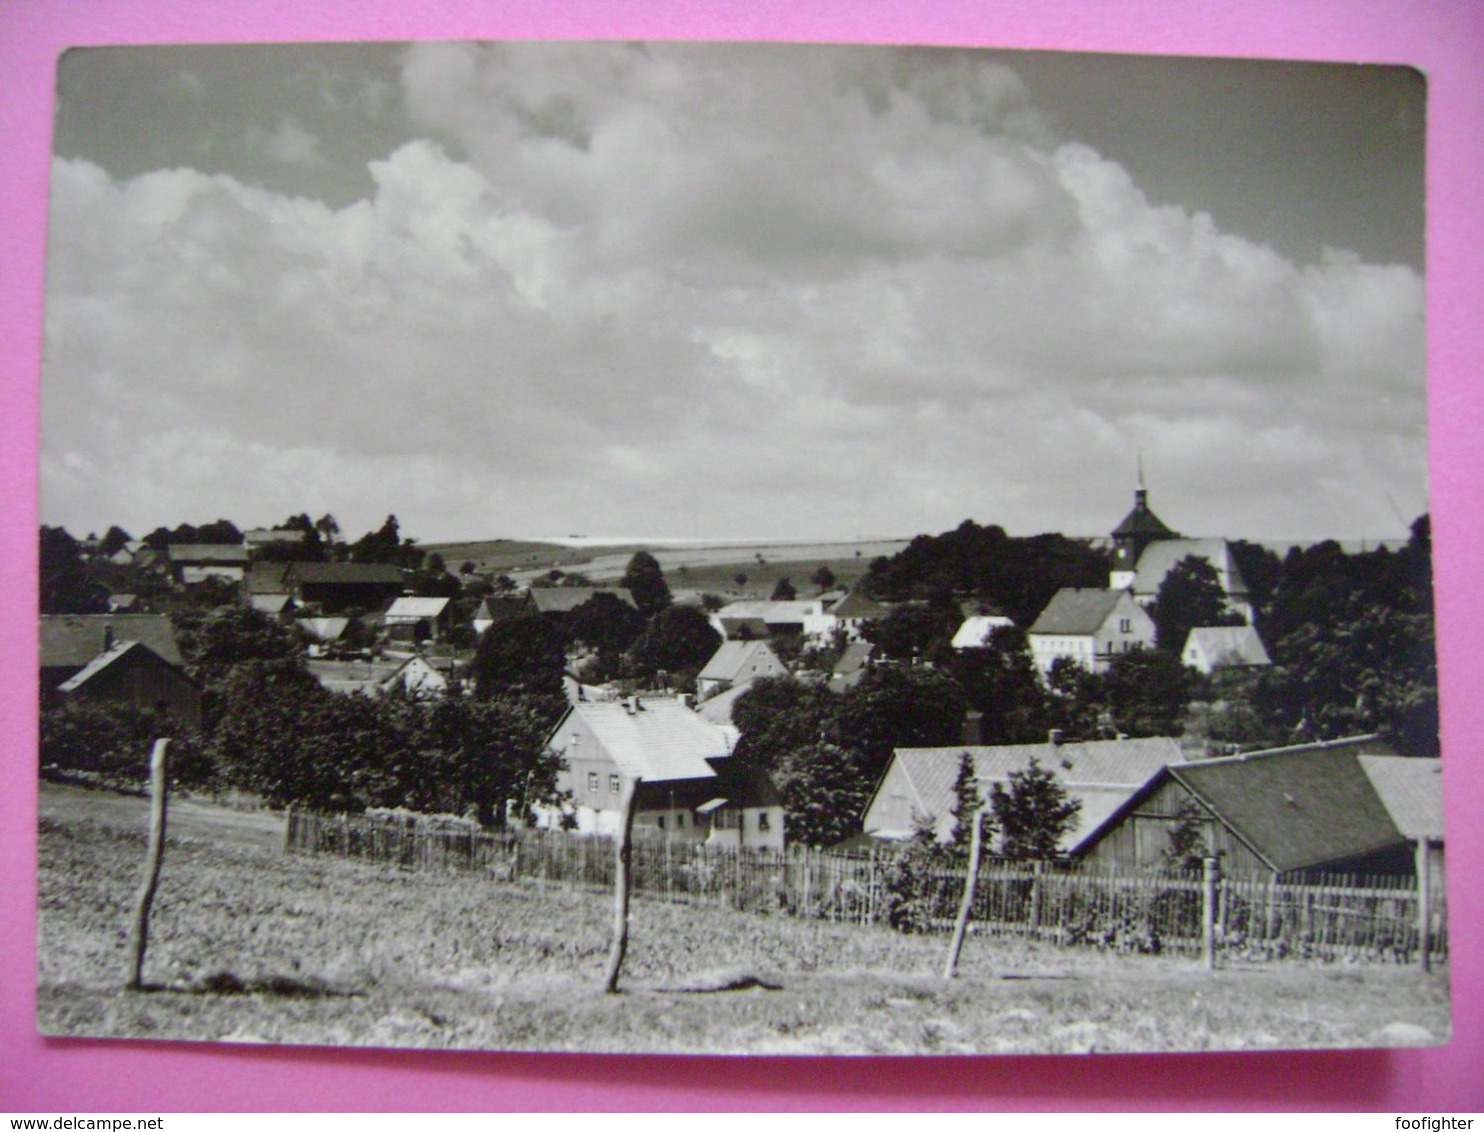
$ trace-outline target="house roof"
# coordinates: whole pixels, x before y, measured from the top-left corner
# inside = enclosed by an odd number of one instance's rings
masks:
[[[964,754],[972,759],[981,797],[987,801],[995,783],[1006,784],[1013,773],[1028,769],[1033,759],[1058,778],[1070,798],[1082,802],[1077,824],[1062,836],[1061,847],[1064,851],[1081,840],[1081,833],[1096,828],[1125,802],[1134,791],[1167,765],[1183,762],[1184,756],[1178,742],[1170,737],[1079,743],[923,748],[898,748],[894,756],[926,814],[935,818],[950,814],[955,801],[953,787]]]
[[[110,612],[116,612],[127,613],[138,604],[138,595],[131,593],[114,593],[109,596],[108,601]]]
[[[244,578],[244,590],[248,595],[267,594],[288,594],[290,587],[287,579],[290,563],[272,563],[256,562],[251,564]]]
[[[1186,641],[1185,652],[1197,648],[1209,664],[1230,663],[1252,666],[1264,666],[1272,663],[1256,630],[1250,625],[1224,627],[1199,627],[1191,629]]]
[[[1178,538],[1153,542],[1141,554],[1137,564],[1133,588],[1135,593],[1142,596],[1155,596],[1170,570],[1187,556],[1204,559],[1215,569],[1224,591],[1229,595],[1244,599],[1248,596],[1247,586],[1230,552],[1229,542],[1220,538],[1186,539]]]
[[[676,700],[639,700],[637,708],[627,702],[578,703],[569,709],[569,714],[576,713],[596,737],[601,746],[627,777],[641,777],[647,782],[673,781],[715,777],[715,772],[706,759],[730,756],[731,738],[724,729],[705,720]]]
[[[1014,623],[1009,617],[977,615],[966,618],[952,639],[951,646],[957,649],[980,648],[986,645],[996,629],[1014,627]]]
[[[637,607],[630,590],[616,587],[601,588],[591,587],[561,586],[557,587],[534,587],[528,591],[530,601],[539,613],[564,613],[571,612],[595,596],[602,594],[609,595],[633,608]]]
[[[771,671],[781,671],[782,665],[766,641],[758,640],[727,640],[722,643],[698,675],[697,680],[717,680],[734,681],[748,673],[749,667],[771,662]]]
[[[774,601],[770,600],[744,600],[730,603],[718,610],[716,616],[723,619],[759,619],[769,624],[785,624],[802,623],[806,617],[820,616],[823,604],[817,600]]]
[[[891,611],[889,607],[878,602],[857,591],[853,591],[828,610],[837,617],[844,619],[870,619],[886,617]]]
[[[748,767],[728,758],[714,758],[706,760],[718,778],[719,794],[725,795],[725,802],[735,808],[754,808],[775,807],[783,805],[782,796],[768,775],[754,768]]]
[[[250,593],[249,598],[249,604],[254,610],[268,614],[280,614],[291,601],[291,596],[286,593],[268,592],[270,593]]]
[[[394,566],[381,564],[341,562],[318,563],[308,562],[296,562],[289,565],[287,580],[300,584],[335,584],[356,585],[379,584],[384,585],[401,584],[403,580],[402,570]]]
[[[717,619],[724,637],[735,640],[740,639],[766,639],[771,637],[771,631],[763,618],[740,618],[726,617],[718,615]]]
[[[151,658],[157,663],[165,663],[163,659],[146,645],[138,641],[129,640],[120,642],[93,657],[83,668],[58,686],[59,692],[70,693],[76,691],[126,656]],[[180,676],[185,679],[184,672]]]
[[[397,597],[383,614],[384,620],[403,618],[410,619],[436,618],[440,617],[452,599],[445,597]]]
[[[106,648],[108,642],[138,641],[146,645],[158,656],[173,665],[180,666],[184,663],[176,642],[173,626],[167,616],[156,614],[111,614],[107,615],[45,615],[40,618],[40,668],[82,668]]]
[[[256,546],[279,542],[296,543],[302,543],[306,538],[306,532],[300,529],[273,528],[275,529],[254,529],[243,532],[243,541],[246,546]]]
[[[171,544],[166,548],[170,561],[178,563],[195,563],[241,565],[246,565],[248,561],[248,553],[245,547],[239,544]]]
[[[1441,760],[1436,758],[1410,758],[1369,755],[1359,755],[1358,761],[1399,832],[1410,841],[1425,839],[1440,841],[1444,838]]]
[[[1056,593],[1029,630],[1031,634],[1090,635],[1097,632],[1125,594],[1123,590],[1064,588]]]
[[[738,698],[751,690],[751,681],[732,687],[705,700],[696,708],[697,712],[705,721],[719,726],[728,727],[733,726],[732,709]]]
[[[322,643],[329,643],[340,639],[348,627],[350,619],[345,617],[310,617],[297,619],[294,624],[303,632]]]

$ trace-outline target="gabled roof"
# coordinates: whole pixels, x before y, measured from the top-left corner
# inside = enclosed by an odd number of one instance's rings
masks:
[[[169,663],[178,666],[184,665],[168,616],[156,614],[70,615],[45,615],[40,618],[40,668],[82,668],[107,647],[110,634],[112,642],[137,641],[147,645],[152,652]]]
[[[170,544],[167,548],[167,553],[171,562],[237,565],[246,565],[248,561],[248,553],[245,547],[240,544]]]
[[[108,596],[109,612],[128,613],[138,604],[138,595],[131,593],[115,593]]]
[[[1134,592],[1141,596],[1155,596],[1170,570],[1187,556],[1204,559],[1215,569],[1224,590],[1228,595],[1244,599],[1248,596],[1247,586],[1238,569],[1227,541],[1220,538],[1187,539],[1175,538],[1151,543],[1139,557],[1133,587]]]
[[[271,593],[250,593],[249,598],[249,603],[252,609],[267,614],[274,615],[281,614],[292,599],[288,593]]]
[[[1146,494],[1141,490],[1136,493],[1136,502],[1134,507],[1111,534],[1116,538],[1139,535],[1162,539],[1178,537],[1176,533],[1165,525],[1148,506]]]
[[[955,802],[953,788],[963,756],[971,757],[981,798],[988,802],[994,783],[1007,784],[1012,773],[1026,771],[1033,760],[1058,778],[1070,798],[1082,802],[1077,824],[1062,837],[1061,848],[1067,850],[1119,808],[1134,791],[1167,765],[1182,763],[1185,758],[1178,742],[1170,737],[1077,743],[925,748],[897,748],[894,757],[929,817],[949,815]]]
[[[707,759],[718,779],[717,785],[720,795],[724,795],[726,804],[738,809],[778,807],[783,804],[782,796],[768,775],[757,769],[745,766],[729,758]],[[713,806],[710,812],[721,807]]]
[[[630,590],[614,587],[605,588],[566,586],[554,587],[534,587],[528,591],[530,601],[539,613],[569,613],[598,594],[606,594],[633,608],[637,607]]]
[[[405,597],[397,597],[383,614],[384,620],[389,620],[402,618],[413,619],[435,618],[440,617],[452,599],[445,597]]]
[[[770,672],[782,672],[782,665],[766,641],[758,640],[727,640],[722,643],[698,675],[697,680],[718,680],[733,681],[747,677],[749,667],[770,663]]]
[[[274,529],[254,529],[243,532],[243,541],[246,546],[258,546],[280,542],[291,543],[303,543],[307,536],[305,531],[301,529],[272,528]]]
[[[1063,588],[1057,592],[1028,631],[1032,634],[1083,635],[1095,634],[1101,627],[1127,592],[1122,590]]]
[[[290,563],[287,575],[288,580],[299,584],[390,585],[403,583],[403,572],[395,566],[380,564],[340,562],[319,563],[307,562]]]
[[[350,618],[342,617],[310,617],[297,619],[294,624],[300,631],[322,643],[329,643],[340,639],[348,627]]]
[[[1223,627],[1199,627],[1191,629],[1186,641],[1185,650],[1197,649],[1209,664],[1230,663],[1251,666],[1270,666],[1271,661],[1255,628],[1249,625]]]
[[[955,634],[951,643],[952,647],[957,649],[978,648],[985,647],[996,629],[1014,627],[1014,623],[1009,617],[977,615],[967,617]]]
[[[167,663],[146,645],[137,641],[122,641],[97,655],[79,671],[58,686],[58,690],[65,693],[75,692],[97,676],[127,656],[135,658],[145,657],[158,664]],[[181,679],[188,679],[180,672]]]
[[[708,722],[676,700],[640,700],[637,709],[627,702],[578,703],[570,708],[568,715],[577,714],[596,737],[603,749],[627,777],[641,776],[646,783],[715,777],[715,772],[706,759],[730,756],[732,740],[724,729]]]
[[[886,617],[891,611],[889,607],[878,602],[857,591],[853,591],[830,608],[829,612],[842,619],[872,619]]]
[[[751,681],[732,687],[705,700],[696,708],[697,712],[704,720],[717,726],[728,727],[732,726],[732,709],[738,698],[751,690]]]
[[[1437,758],[1411,758],[1370,755],[1359,755],[1358,761],[1398,830],[1408,840],[1415,841],[1424,838],[1440,842],[1444,838],[1441,760]]]
[[[735,640],[759,640],[771,638],[771,632],[766,622],[760,618],[735,618],[716,615],[724,638]]]
[[[1081,853],[1170,778],[1177,780],[1276,873],[1319,868],[1386,849],[1404,840],[1359,762],[1362,753],[1377,748],[1375,735],[1167,766],[1097,827],[1092,827],[1075,849]]]
[[[290,563],[272,563],[256,562],[251,564],[244,578],[243,586],[247,595],[268,594],[287,594],[290,589],[288,578]]]

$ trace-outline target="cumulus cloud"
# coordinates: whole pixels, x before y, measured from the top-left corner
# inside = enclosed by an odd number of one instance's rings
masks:
[[[1278,537],[1367,533],[1396,526],[1384,494],[1398,483],[1423,502],[1422,287],[1417,274],[1334,251],[1309,269],[1221,230],[1209,216],[1151,204],[1122,168],[1082,145],[1056,143],[1011,69],[977,56],[914,51],[591,45],[414,46],[402,66],[404,108],[425,134],[372,163],[373,196],[341,210],[181,168],[117,182],[83,159],[55,162],[43,414],[44,513],[97,527],[234,516],[252,523],[328,508],[355,530],[394,510],[424,538],[544,532],[838,536],[945,529],[969,515],[1016,529],[1101,533],[1123,513],[1135,449],[1161,482],[1164,517],[1185,529]],[[281,160],[322,160],[316,139],[287,130]]]

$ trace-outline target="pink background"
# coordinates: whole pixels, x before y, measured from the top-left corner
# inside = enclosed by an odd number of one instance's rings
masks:
[[[1478,198],[1484,183],[1484,7],[1474,0],[1103,0],[906,0],[874,6],[851,0],[704,0],[688,4],[587,0],[544,6],[523,1],[249,0],[218,6],[191,0],[3,0],[0,9],[0,458],[6,490],[0,508],[0,587],[12,596],[0,627],[0,708],[8,722],[0,779],[0,1110],[78,1111],[629,1109],[1142,1109],[1146,1108],[1484,1110],[1484,889],[1471,882],[1484,860],[1484,762],[1477,737],[1484,729],[1484,652],[1469,645],[1484,636],[1484,592],[1476,556],[1484,542],[1484,446],[1484,239]],[[1429,78],[1428,255],[1432,500],[1443,704],[1455,1035],[1451,1046],[1433,1050],[1099,1057],[839,1059],[825,1067],[810,1059],[466,1054],[232,1047],[40,1039],[34,1031],[36,438],[46,211],[56,55],[68,46],[121,43],[470,38],[727,39],[921,43],[1402,63],[1418,66]]]

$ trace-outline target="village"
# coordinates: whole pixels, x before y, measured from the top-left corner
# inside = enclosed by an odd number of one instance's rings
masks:
[[[747,566],[736,566],[721,594],[671,588],[653,555],[636,550],[619,585],[596,585],[554,547],[491,543],[492,560],[449,571],[442,554],[401,538],[395,521],[347,546],[330,519],[238,533],[230,524],[82,540],[43,529],[42,777],[126,791],[144,782],[149,742],[168,734],[176,744],[172,789],[292,813],[284,844],[296,851],[352,853],[347,817],[360,824],[354,856],[377,839],[387,860],[411,860],[407,830],[433,839],[463,829],[472,866],[474,838],[521,831],[583,843],[584,861],[630,822],[640,854],[663,854],[646,886],[674,899],[701,858],[781,862],[798,853],[872,858],[862,921],[928,931],[947,927],[975,821],[987,860],[1134,876],[1194,877],[1208,860],[1231,882],[1340,883],[1366,890],[1411,885],[1411,911],[1346,934],[1270,914],[1266,924],[1218,925],[1243,954],[1415,958],[1446,956],[1442,813],[1425,518],[1403,547],[1347,555],[1332,542],[1279,557],[1248,542],[1179,536],[1154,513],[1141,477],[1132,509],[1103,542],[1044,536],[1022,541],[974,524],[906,544],[896,558],[795,564],[749,560],[778,577],[766,599],[746,591]],[[1198,924],[1151,926],[1146,905],[1058,935],[1147,950],[1198,945]],[[805,867],[803,903],[843,917],[854,866],[829,865],[815,878]],[[896,889],[876,891],[876,854],[895,860]],[[768,881],[777,901],[798,906],[786,872]]]

